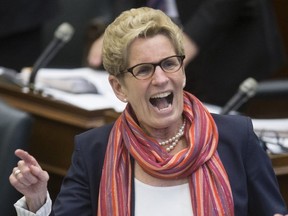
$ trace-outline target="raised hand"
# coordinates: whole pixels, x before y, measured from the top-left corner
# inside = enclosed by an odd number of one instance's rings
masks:
[[[15,155],[19,157],[20,159],[17,165],[13,170],[9,178],[11,185],[17,190],[25,196],[28,208],[30,211],[35,212],[45,203],[47,194],[47,186],[49,178],[48,173],[41,168],[36,159],[27,152],[20,149],[15,151]]]
[[[87,59],[89,65],[94,68],[98,68],[102,63],[102,55],[103,39],[103,35],[98,38],[98,39],[94,41],[89,51]]]

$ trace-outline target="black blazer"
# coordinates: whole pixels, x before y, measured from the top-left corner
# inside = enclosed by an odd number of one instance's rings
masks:
[[[270,216],[277,212],[284,213],[286,209],[284,202],[280,194],[275,176],[269,159],[266,154],[260,146],[257,138],[253,131],[252,125],[249,118],[237,116],[227,116],[213,115],[219,131],[219,140],[218,151],[221,159],[228,174],[232,189],[236,216],[245,216],[249,215]],[[108,125],[103,127],[92,129],[82,134],[76,136],[75,150],[73,154],[71,166],[65,178],[60,192],[55,202],[52,215],[62,216],[71,215],[96,215],[97,211],[98,196],[101,173],[108,138],[112,125]],[[134,202],[134,197],[132,194],[132,209]]]

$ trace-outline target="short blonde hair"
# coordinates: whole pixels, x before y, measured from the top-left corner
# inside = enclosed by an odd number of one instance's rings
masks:
[[[141,38],[152,37],[159,34],[162,34],[168,37],[172,43],[175,49],[176,55],[184,55],[183,39],[183,35],[181,30],[166,14],[161,11],[146,7],[140,7],[142,8],[132,9],[128,10],[120,14],[106,29],[104,34],[103,49],[103,64],[105,69],[109,74],[117,76],[123,71],[127,69],[128,63],[129,45],[137,38]]]

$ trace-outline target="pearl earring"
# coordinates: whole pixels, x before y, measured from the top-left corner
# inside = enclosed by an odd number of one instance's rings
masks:
[[[125,97],[123,100],[126,104],[127,100]]]

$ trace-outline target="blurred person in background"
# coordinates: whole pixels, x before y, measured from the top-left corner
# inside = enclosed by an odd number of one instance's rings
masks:
[[[159,5],[161,0],[153,0],[148,1],[138,0],[114,0],[114,6],[110,9],[117,15],[120,11],[128,8],[146,5],[153,7],[158,7],[163,10],[184,30],[184,40],[186,72],[187,83],[185,89],[194,94],[202,101],[208,103],[223,106],[235,93],[238,89],[241,82],[243,82],[246,78],[251,77],[259,81],[271,78],[275,72],[287,63],[281,37],[279,33],[272,4],[272,0],[169,0],[162,0],[167,3],[165,7]],[[102,41],[102,36],[93,43],[88,56],[88,61],[91,67],[99,67],[102,63],[101,51]]]

